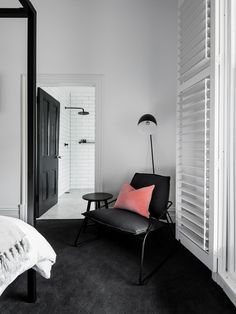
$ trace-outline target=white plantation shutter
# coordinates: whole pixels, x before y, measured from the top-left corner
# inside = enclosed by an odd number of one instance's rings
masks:
[[[178,184],[179,188],[178,192],[179,196],[179,211],[180,215],[179,226],[179,231],[205,251],[209,251],[209,239],[208,235],[209,227],[208,221],[209,213],[209,145],[210,137],[209,129],[210,101],[209,97],[210,93],[210,80],[207,78],[184,90],[179,93],[178,118],[179,125],[178,142],[179,150],[178,177],[179,179]]]
[[[185,0],[179,10],[179,78],[180,84],[188,80],[195,75],[200,71],[209,66],[210,56],[210,46],[211,42],[210,37],[210,12],[211,14],[210,5],[210,0]]]
[[[176,190],[177,198],[176,202],[177,218],[177,238],[190,250],[209,267],[212,268],[212,253],[211,236],[209,220],[211,216],[211,204],[210,200],[211,178],[211,151],[212,147],[211,138],[212,123],[211,80],[211,0],[185,0],[180,2],[178,20],[178,92],[177,115],[177,157]]]

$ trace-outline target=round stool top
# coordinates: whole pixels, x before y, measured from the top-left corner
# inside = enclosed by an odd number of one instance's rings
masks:
[[[83,199],[89,201],[105,201],[112,198],[113,196],[113,195],[109,193],[97,192],[95,193],[89,193],[82,196]]]

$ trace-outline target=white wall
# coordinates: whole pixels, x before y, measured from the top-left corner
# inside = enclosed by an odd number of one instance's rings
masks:
[[[137,129],[137,122],[142,113],[151,113],[155,115],[158,121],[158,129],[154,145],[157,172],[172,176],[172,195],[170,199],[174,200],[175,158],[175,129],[176,73],[177,1],[173,0],[101,0],[97,1],[89,0],[31,0],[38,12],[38,73],[53,73],[104,74],[103,112],[102,116],[103,134],[103,168],[104,190],[115,193],[124,180],[130,180],[135,171],[150,171],[151,167],[148,142],[144,135],[139,133]],[[8,122],[14,119],[15,122],[12,129],[15,146],[11,148],[8,140],[4,139],[6,155],[11,156],[11,149],[18,157],[19,153],[18,133],[19,129],[19,75],[24,70],[25,60],[23,54],[20,61],[16,50],[11,51],[12,57],[6,49],[16,41],[25,43],[25,35],[17,30],[17,24],[12,24],[10,20],[1,22],[0,38],[5,44],[0,52],[0,60],[5,62],[4,71],[1,76],[6,78],[8,69],[15,73],[11,82],[2,86],[5,90],[1,100],[1,106],[7,99],[10,92],[14,109],[8,109]],[[19,181],[19,167],[15,168],[15,177],[11,171],[8,178],[10,182]],[[5,169],[12,166],[5,157],[2,163]],[[6,199],[12,194],[10,188],[6,192]],[[14,33],[14,37],[10,38],[8,30],[15,26],[9,33]],[[18,191],[14,190],[14,198],[18,198]],[[11,56],[11,64],[6,65]],[[0,198],[4,197],[0,189]],[[4,22],[5,31],[1,28]],[[5,179],[1,179],[2,186]],[[11,90],[17,91],[14,95]],[[23,50],[22,45],[19,51]]]
[[[9,211],[9,215],[14,215],[18,210],[18,204],[20,204],[20,156],[21,152],[20,133],[20,116],[21,110],[20,105],[21,89],[20,73],[24,73],[26,70],[26,57],[25,52],[26,38],[25,33],[26,25],[26,21],[18,19],[12,20],[10,24],[8,19],[0,19],[0,77],[0,214],[5,212],[5,210]],[[6,0],[2,5],[6,4]]]

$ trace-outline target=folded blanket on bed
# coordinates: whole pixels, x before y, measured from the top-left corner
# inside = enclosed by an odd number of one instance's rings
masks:
[[[18,270],[21,266],[22,262],[28,259],[29,244],[28,240],[23,232],[14,224],[8,221],[0,221],[0,285],[9,280],[9,278],[13,276]]]

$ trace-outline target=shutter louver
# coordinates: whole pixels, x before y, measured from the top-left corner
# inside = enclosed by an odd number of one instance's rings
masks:
[[[179,215],[180,219],[179,230],[182,233],[195,243],[202,249],[208,251],[208,237],[209,195],[208,191],[209,187],[209,148],[210,132],[209,128],[210,114],[210,82],[208,78],[197,83],[191,87],[181,91],[179,95],[178,114],[178,143],[179,147],[178,151],[179,155],[178,171],[179,199]]]
[[[179,64],[180,84],[186,81],[208,66],[210,61],[210,0],[186,0],[180,8],[180,13],[179,17],[180,21],[180,33],[179,60]]]
[[[211,34],[210,30],[211,26],[210,15],[211,13],[210,0],[184,0],[179,8],[178,66],[178,92],[177,115],[177,171],[176,175],[177,181],[176,187],[177,195],[177,236],[189,249],[193,248],[194,254],[198,249],[198,256],[201,260],[201,254],[204,255],[203,262],[209,266],[208,256],[209,252],[209,207],[210,203],[209,199],[210,179],[210,134],[211,104],[210,100],[211,94],[210,64],[211,52]]]

